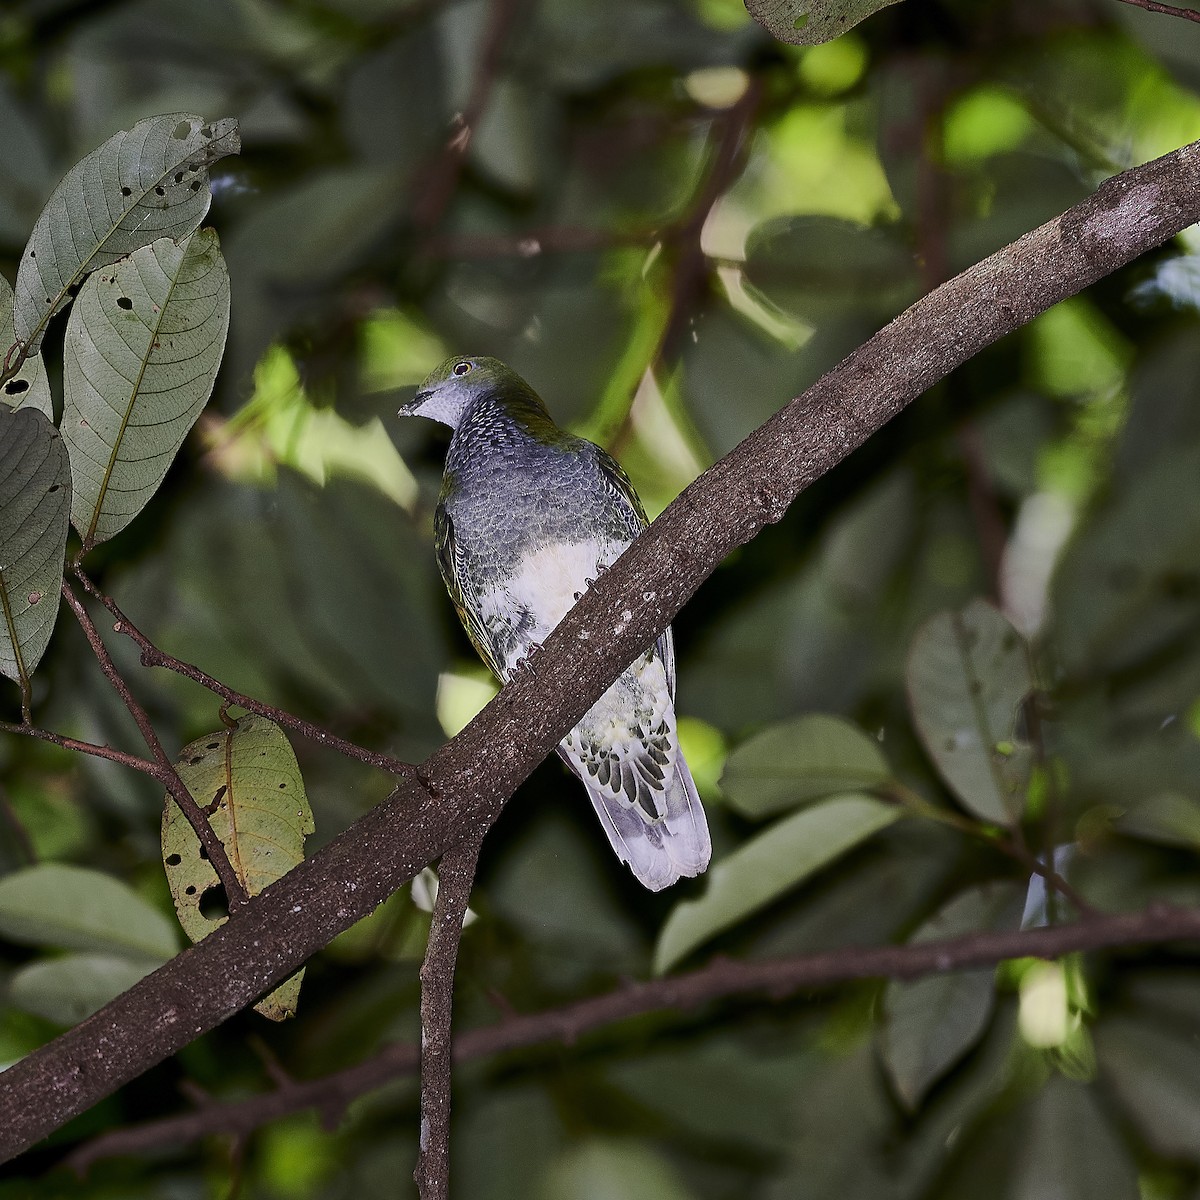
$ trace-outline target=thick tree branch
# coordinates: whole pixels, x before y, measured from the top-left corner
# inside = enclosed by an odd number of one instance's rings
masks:
[[[418,1158],[414,1174],[421,1200],[449,1200],[449,1126],[451,1102],[452,1032],[453,994],[457,956],[482,840],[479,836],[454,847],[441,860],[431,928],[421,971],[420,1125]]]
[[[982,932],[953,939],[863,948],[853,947],[781,960],[739,962],[721,958],[694,972],[636,984],[552,1010],[512,1018],[456,1036],[454,1059],[459,1062],[556,1041],[570,1045],[590,1031],[633,1017],[666,1010],[684,1011],[725,997],[764,994],[777,1000],[797,992],[871,978],[911,979],[992,965],[1007,959],[1025,957],[1057,958],[1070,953],[1161,944],[1200,937],[1200,910],[1154,906],[1143,912],[1104,916],[1070,924],[1020,932]],[[71,1153],[66,1162],[81,1173],[101,1159],[184,1145],[211,1134],[232,1134],[243,1137],[270,1121],[314,1106],[327,1113],[331,1098],[337,1098],[337,1116],[352,1099],[418,1069],[418,1049],[409,1043],[395,1043],[367,1061],[315,1080],[289,1084],[273,1092],[112,1131],[86,1142]]]
[[[510,795],[616,677],[655,638],[726,555],[783,515],[798,493],[838,463],[920,394],[986,346],[1200,220],[1200,143],[1194,143],[1105,182],[1094,195],[959,275],[916,303],[748,437],[685,491],[586,593],[535,655],[536,671],[521,672],[461,733],[422,765],[424,785],[405,779],[385,801],[231,917],[225,924],[76,1027],[9,1068],[0,1078],[0,1158],[7,1160],[259,997],[437,857],[487,826]]]

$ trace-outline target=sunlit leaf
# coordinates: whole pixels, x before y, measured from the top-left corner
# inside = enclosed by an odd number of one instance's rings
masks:
[[[732,807],[750,818],[760,818],[828,795],[880,786],[890,778],[890,770],[877,742],[852,723],[828,714],[810,714],[768,727],[738,747],[729,756],[720,784]]]
[[[65,407],[62,426],[70,454],[73,484],[72,520],[87,547],[110,538],[128,524],[153,495],[211,393],[228,331],[230,297],[229,281],[215,232],[204,230],[179,243],[165,238],[141,249],[109,270],[93,272],[82,287],[69,320],[64,350]]]
[[[909,701],[917,732],[940,773],[964,805],[983,819],[1007,824],[1022,812],[1031,760],[1028,747],[1016,739],[1020,706],[1033,687],[1026,647],[1018,633],[993,606],[977,598],[960,612],[940,612],[924,625],[913,640],[907,670]]]
[[[918,1107],[929,1088],[980,1039],[990,1020],[995,1001],[994,968],[936,975],[911,982],[892,981],[885,991],[881,1052],[886,1069],[901,1100],[911,1111]],[[1017,928],[1021,920],[1023,890],[1013,885],[995,884],[972,889],[955,897],[917,930],[909,942],[918,943],[988,930]]]
[[[67,302],[69,290],[90,272],[107,265],[160,238],[181,239],[198,227],[211,202],[207,168],[218,159],[241,150],[237,121],[228,118],[207,124],[198,116],[174,112],[140,121],[132,130],[119,132],[73,167],[51,195],[22,254],[15,292],[14,321],[17,335],[32,352],[39,348],[49,318]]]
[[[17,682],[27,703],[30,678],[51,638],[58,610],[63,571],[71,491],[66,449],[60,435],[43,413],[31,407],[14,412],[0,404],[0,614],[0,673]]]
[[[256,895],[303,859],[303,840],[315,827],[296,758],[283,731],[269,719],[250,714],[217,732],[188,744],[175,765],[184,783],[206,814],[247,894]],[[191,826],[169,794],[165,802],[162,825],[162,851],[168,882],[182,929],[196,942],[227,920],[225,891]],[[302,969],[254,1006],[263,1015],[277,1021],[294,1014],[303,975]]]
[[[835,797],[782,819],[712,867],[707,874],[707,888],[698,899],[681,901],[670,915],[661,932],[655,951],[655,970],[661,973],[671,968],[694,949],[776,899],[897,818],[902,810],[864,795],[847,794]]]
[[[155,968],[153,962],[103,954],[71,954],[66,956],[27,964],[14,973],[8,984],[8,999],[14,1006],[63,1025],[73,1026],[131,987]]]
[[[17,373],[0,387],[0,401],[12,408],[36,408],[53,421],[52,399],[48,377],[40,354],[35,353],[28,356]],[[0,370],[4,356],[13,350],[17,340],[13,324],[13,292],[6,278],[0,275]]]
[[[780,41],[801,45],[814,45],[834,39],[879,10],[900,0],[791,0],[745,0],[746,6],[752,16]]]
[[[0,935],[18,943],[117,954],[158,963],[174,955],[178,945],[176,933],[169,919],[119,880],[91,869],[60,863],[46,863],[20,870],[0,879]]]

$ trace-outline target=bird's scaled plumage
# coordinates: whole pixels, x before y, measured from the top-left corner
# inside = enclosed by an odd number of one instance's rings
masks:
[[[452,358],[433,372],[399,413],[436,419],[453,429],[435,521],[436,556],[448,590],[473,645],[500,680],[505,682],[566,614],[589,584],[622,553],[647,523],[639,500],[620,466],[601,448],[557,428],[533,388],[497,359]],[[672,635],[669,629],[625,671],[560,744],[558,753],[583,783],[614,850],[643,884],[655,891],[707,868],[711,850],[706,820],[690,772],[679,749],[674,710],[675,672]]]

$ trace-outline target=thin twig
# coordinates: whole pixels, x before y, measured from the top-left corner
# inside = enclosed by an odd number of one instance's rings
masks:
[[[229,860],[224,847],[203,812],[186,787],[161,743],[147,713],[133,695],[128,685],[117,669],[85,607],[64,579],[62,593],[83,631],[104,674],[120,697],[136,723],[159,769],[159,777],[198,837],[225,890],[229,911],[233,912],[247,901],[248,893]]]
[[[422,174],[422,185],[412,211],[412,222],[419,232],[426,232],[437,226],[452,202],[462,172],[470,142],[485,114],[499,71],[502,50],[517,13],[520,0],[491,0],[486,28],[483,33],[480,54],[474,71],[471,91],[464,110],[455,123],[454,132],[436,158]]]
[[[709,277],[711,265],[702,245],[703,230],[716,204],[729,189],[742,170],[754,118],[762,96],[762,81],[752,76],[748,81],[745,92],[731,107],[715,117],[711,128],[709,164],[695,195],[682,218],[673,223],[663,241],[675,242],[680,247],[672,269],[670,306],[660,336],[646,367],[661,378],[669,373],[682,348],[684,336]],[[601,438],[612,453],[619,453],[632,429],[633,398],[631,394],[629,406],[611,434]]]
[[[1195,22],[1200,24],[1200,10],[1189,9],[1161,3],[1156,0],[1122,0],[1122,2],[1149,12],[1173,16]]]
[[[360,746],[300,717],[234,690],[197,667],[174,657],[163,651],[126,616],[113,599],[101,590],[77,564],[72,568],[85,590],[107,609],[115,620],[114,630],[129,637],[139,648],[142,665],[166,669],[191,680],[222,698],[226,703],[266,717],[312,741],[356,760],[398,776],[411,775],[415,770],[413,764]]]
[[[74,751],[115,762],[150,776],[158,781],[163,782],[162,772],[158,764],[138,756],[103,745],[96,744],[69,737],[29,724],[1,721],[0,731],[31,737]]]
[[[1036,957],[1052,960],[1071,953],[1157,945],[1200,938],[1200,910],[1154,905],[1141,912],[1107,915],[1091,920],[1025,931],[981,932],[952,939],[870,947],[850,947],[780,960],[736,961],[721,957],[696,971],[629,985],[557,1008],[511,1018],[458,1035],[452,1056],[457,1063],[557,1041],[571,1046],[589,1032],[617,1022],[655,1012],[691,1010],[703,1004],[731,997],[765,994],[775,1002],[797,993],[865,979],[886,978],[905,980],[989,966],[1011,958]],[[245,1135],[271,1121],[308,1108],[325,1108],[334,1096],[342,1109],[354,1098],[418,1070],[419,1050],[408,1042],[386,1046],[377,1056],[338,1072],[261,1095],[114,1130],[83,1143],[68,1156],[67,1163],[81,1174],[100,1159],[141,1153],[164,1146],[176,1147],[213,1134]]]
[[[418,1156],[414,1176],[421,1200],[449,1200],[449,1127],[451,1093],[453,993],[457,955],[482,839],[474,837],[449,851],[439,863],[437,892],[428,942],[421,970],[420,1129]]]

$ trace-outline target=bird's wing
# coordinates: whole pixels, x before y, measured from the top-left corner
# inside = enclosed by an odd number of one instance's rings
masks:
[[[498,679],[505,679],[508,673],[502,649],[495,641],[491,630],[483,623],[473,581],[469,572],[464,569],[463,559],[454,530],[453,521],[443,505],[439,504],[434,515],[435,546],[438,564],[446,587],[463,627],[476,651]]]
[[[602,480],[614,501],[614,507],[630,540],[634,539],[648,526],[649,522],[641,501],[626,473],[615,459],[600,447],[595,446],[596,460]],[[669,626],[656,641],[655,648],[664,665],[669,693],[674,699],[676,687],[676,673],[672,632]]]

